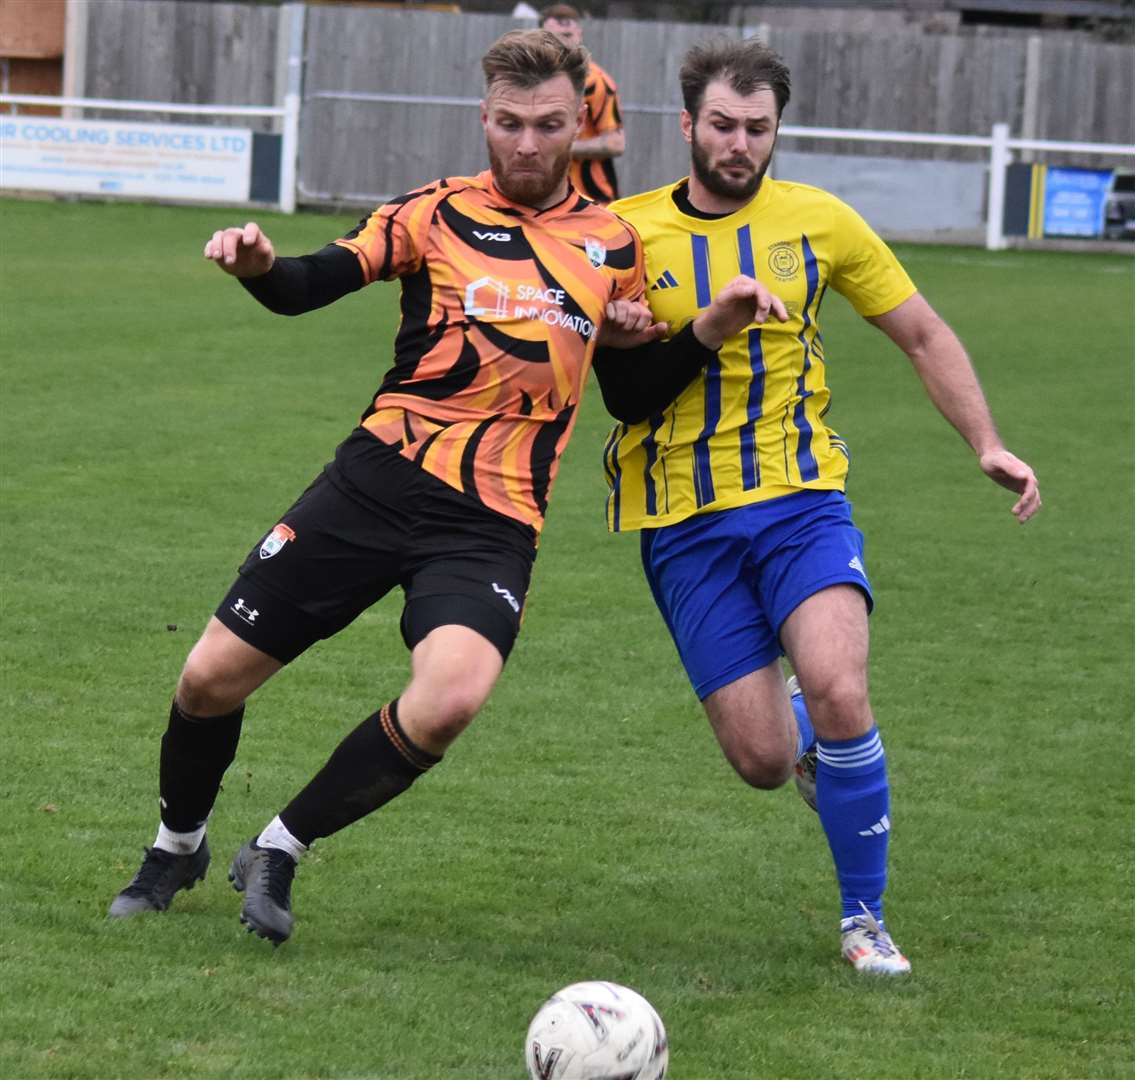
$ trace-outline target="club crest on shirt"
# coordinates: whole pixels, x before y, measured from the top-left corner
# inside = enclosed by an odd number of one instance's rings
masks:
[[[598,269],[605,264],[607,253],[607,248],[602,242],[592,237],[585,237],[584,241],[585,251],[591,266],[595,269]]]
[[[791,242],[787,241],[782,241],[770,245],[768,259],[769,268],[776,277],[781,280],[790,280],[798,274],[800,267],[800,259]]]
[[[279,523],[263,541],[259,550],[259,557],[263,560],[269,559],[281,551],[287,542],[296,540],[296,533],[290,527],[283,523]]]

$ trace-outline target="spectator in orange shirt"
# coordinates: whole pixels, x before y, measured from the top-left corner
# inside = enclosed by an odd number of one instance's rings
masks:
[[[601,204],[609,203],[618,197],[617,179],[613,159],[623,154],[626,145],[616,83],[592,58],[584,93],[586,111],[584,123],[574,144],[570,180],[580,193]],[[575,47],[581,44],[583,36],[580,11],[568,4],[554,4],[541,11],[541,26],[555,35],[568,47]]]

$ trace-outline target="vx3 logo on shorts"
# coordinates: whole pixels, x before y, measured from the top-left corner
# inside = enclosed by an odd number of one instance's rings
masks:
[[[520,605],[510,591],[506,588],[502,588],[496,582],[492,582],[492,587],[495,592],[503,598],[517,614],[520,610]]]
[[[473,234],[476,239],[484,241],[509,242],[511,239],[511,234],[507,232],[502,232],[488,231],[484,232],[475,230]]]
[[[249,625],[254,625],[256,619],[260,613],[257,609],[251,608],[243,602],[243,598],[238,598],[235,604],[230,609],[239,617]]]
[[[274,556],[282,550],[285,544],[296,539],[296,533],[290,527],[283,523],[278,523],[261,544],[259,551],[260,559],[265,560]]]

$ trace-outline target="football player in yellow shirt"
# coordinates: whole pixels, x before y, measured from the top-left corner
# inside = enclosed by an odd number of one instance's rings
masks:
[[[861,540],[844,493],[848,446],[826,423],[829,403],[818,309],[830,286],[905,352],[934,404],[969,444],[983,473],[1018,495],[1012,512],[1023,523],[1041,506],[1034,471],[1003,446],[968,355],[956,336],[919,293],[891,251],[852,209],[822,190],[766,177],[791,79],[782,59],[758,41],[720,40],[692,48],[683,61],[681,128],[691,150],[691,176],[671,185],[614,203],[612,209],[637,229],[644,242],[649,301],[654,318],[698,348],[685,327],[740,275],[765,282],[785,302],[789,319],[750,326],[702,354],[706,366],[668,407],[651,415],[638,415],[621,400],[616,349],[600,349],[595,365],[608,407],[620,419],[605,448],[610,529],[640,529],[645,575],[723,752],[741,777],[756,788],[779,788],[795,770],[802,795],[818,811],[835,863],[842,898],[841,952],[860,971],[899,975],[911,969],[882,923],[891,813],[884,751],[867,692],[868,615],[873,603]],[[787,687],[779,659],[786,654],[796,674]]]

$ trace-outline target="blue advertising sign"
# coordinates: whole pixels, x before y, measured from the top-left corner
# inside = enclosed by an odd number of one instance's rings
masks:
[[[1050,167],[1046,170],[1044,204],[1044,236],[1097,237],[1103,235],[1105,204],[1113,174],[1112,170]]]

